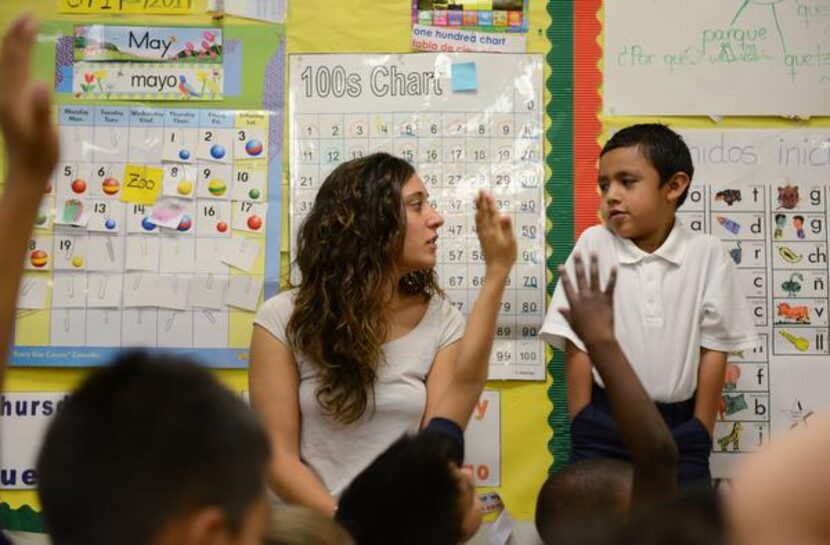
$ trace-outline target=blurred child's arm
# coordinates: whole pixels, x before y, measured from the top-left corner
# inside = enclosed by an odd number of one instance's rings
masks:
[[[29,69],[37,25],[31,16],[22,16],[9,27],[0,51],[0,72],[3,76],[3,83],[0,87],[0,127],[2,131],[7,163],[5,185],[0,203],[0,246],[2,250],[0,268],[0,349],[3,353],[0,363],[0,386],[2,385],[3,375],[14,320],[17,297],[27,246],[39,205],[58,158],[58,138],[51,120],[49,93],[45,85],[31,85],[29,81]]]
[[[807,426],[776,439],[768,451],[752,455],[743,462],[733,480],[733,485],[724,497],[726,518],[730,529],[728,542],[735,545],[776,545],[785,543],[809,545],[830,543],[830,519],[827,514],[830,503],[830,465],[827,460],[830,449],[830,412],[809,418]]]
[[[315,475],[300,459],[300,429],[299,378],[293,354],[287,347],[262,327],[255,326],[252,336],[249,371],[249,389],[252,406],[260,416],[271,442],[272,454],[267,477],[270,486],[286,503],[299,504],[316,510],[328,516],[333,516],[336,505],[335,500]]]
[[[566,341],[566,363],[565,368],[569,416],[571,420],[585,407],[591,402],[593,385],[592,366],[591,360],[587,354],[574,345],[571,341]]]
[[[702,348],[698,373],[698,386],[695,398],[694,416],[701,422],[711,435],[713,432],[715,420],[724,382],[727,356],[725,352],[718,351]]]
[[[468,319],[462,340],[438,352],[427,380],[427,404],[422,421],[423,427],[434,417],[448,418],[465,428],[485,385],[489,370],[489,358],[495,334],[498,314],[506,282],[517,256],[517,245],[509,216],[499,212],[494,198],[489,192],[481,192],[476,202],[476,219],[477,231],[485,260],[485,280],[480,290]]]
[[[603,380],[614,418],[619,428],[622,441],[631,456],[634,472],[632,495],[632,507],[636,509],[652,501],[663,499],[673,491],[678,454],[676,444],[665,422],[634,372],[615,337],[613,321],[613,292],[617,271],[612,271],[606,290],[600,288],[598,261],[596,255],[591,256],[590,281],[586,277],[581,257],[577,254],[574,258],[576,289],[564,268],[560,268],[561,280],[571,308],[560,310],[575,332],[585,344],[590,358]]]

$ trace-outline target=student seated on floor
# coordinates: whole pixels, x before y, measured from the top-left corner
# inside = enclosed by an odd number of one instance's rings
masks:
[[[269,526],[266,537],[265,545],[355,545],[354,541],[345,529],[335,521],[315,510],[306,507],[294,505],[279,505],[271,509]]]
[[[451,419],[436,416],[419,434],[403,436],[377,458],[353,480],[344,492],[339,502],[336,518],[350,531],[359,545],[412,545],[428,543],[435,545],[453,545],[469,540],[479,528],[482,518],[482,506],[474,490],[472,477],[462,469],[464,450],[464,438],[462,428]]]
[[[268,506],[264,484],[270,453],[268,440],[256,416],[239,397],[221,385],[208,371],[180,358],[140,352],[123,353],[112,365],[95,371],[67,400],[50,424],[37,461],[38,484],[45,525],[54,545],[261,545],[268,523]]]
[[[614,293],[617,275],[616,269],[611,269],[607,286],[603,289],[600,285],[598,257],[591,255],[589,275],[585,272],[581,255],[575,253],[573,278],[564,268],[560,268],[562,290],[570,307],[558,309],[567,323],[585,344],[587,353],[604,382],[613,417],[620,431],[621,439],[631,458],[630,463],[612,459],[591,459],[573,463],[547,479],[537,498],[536,527],[546,545],[560,544],[581,545],[608,543],[618,532],[630,514],[645,511],[652,505],[670,498],[675,488],[675,474],[678,457],[677,448],[667,425],[638,379],[616,339],[614,331]]]

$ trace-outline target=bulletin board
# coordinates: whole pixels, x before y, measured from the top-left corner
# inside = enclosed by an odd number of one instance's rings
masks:
[[[277,292],[281,220],[281,133],[282,51],[279,35],[262,27],[209,24],[179,31],[186,21],[166,19],[168,27],[95,25],[84,17],[78,23],[44,21],[40,32],[48,38],[37,49],[39,75],[56,80],[61,157],[29,245],[11,360],[12,366],[96,366],[109,362],[117,349],[133,346],[156,347],[192,356],[214,367],[245,367],[254,311],[264,294]],[[161,43],[165,50],[180,47],[183,61],[129,63],[84,61],[98,52],[111,52],[120,37],[121,57],[128,56],[126,30],[133,44]],[[156,189],[150,203],[126,198],[132,187]],[[189,59],[219,49],[220,64],[196,64]],[[126,90],[120,81],[154,82],[144,91]],[[192,90],[184,100],[175,100],[186,83]],[[190,50],[183,45],[201,41],[208,47]],[[174,81],[168,90],[155,86],[169,79]],[[213,65],[221,78],[207,80]],[[266,278],[272,281],[263,291]]]
[[[762,344],[755,350],[729,353],[725,385],[715,425],[711,459],[714,478],[729,478],[746,453],[762,450],[790,429],[806,426],[817,409],[828,405],[826,364],[827,344],[827,169],[830,120],[813,93],[820,91],[826,68],[819,65],[824,53],[830,4],[824,1],[800,4],[773,2],[695,3],[693,14],[668,6],[592,1],[567,6],[556,2],[549,6],[557,43],[571,43],[578,56],[565,51],[551,63],[555,75],[557,66],[572,70],[573,94],[554,94],[550,105],[571,126],[572,162],[553,151],[553,159],[568,168],[552,168],[551,194],[573,199],[573,241],[585,228],[598,223],[597,158],[602,145],[614,130],[635,123],[662,121],[680,133],[688,143],[696,169],[688,200],[677,213],[688,228],[717,236],[739,271]],[[556,351],[549,366],[555,380],[549,393],[553,408],[549,418],[554,432],[550,445],[556,471],[567,458],[569,446],[563,354]],[[723,57],[717,62],[672,68],[678,43],[695,50],[706,39],[708,49],[737,53],[739,37],[744,40],[744,58]],[[550,271],[567,258],[572,242],[563,243],[555,228],[547,234],[551,244]],[[766,52],[761,59],[750,60],[749,27],[757,38],[764,34]],[[732,64],[729,78],[703,84],[716,75],[728,59]],[[636,67],[628,63],[636,49],[645,55]],[[677,32],[698,33],[692,38],[676,40]],[[764,77],[748,76],[764,64]],[[632,33],[632,29],[648,24],[649,32]],[[562,216],[548,207],[549,221]],[[551,293],[557,280],[554,275],[547,287]],[[683,82],[683,92],[670,90]],[[801,88],[810,79],[810,89]]]
[[[53,209],[59,212],[36,230],[33,240],[53,246],[62,232],[85,237],[85,243],[113,224],[122,228],[110,233],[114,254],[125,247],[129,231],[160,232],[160,225],[152,229],[138,217],[129,219],[134,203],[120,203],[114,187],[124,191],[130,169],[160,168],[159,195],[175,193],[180,182],[192,182],[192,198],[183,217],[157,216],[158,223],[169,219],[167,235],[181,234],[179,241],[145,240],[144,248],[152,252],[155,243],[180,245],[178,257],[187,256],[187,244],[197,245],[198,211],[207,209],[215,231],[240,244],[245,240],[259,249],[255,257],[241,269],[235,267],[205,275],[205,284],[222,285],[226,293],[209,305],[223,305],[208,314],[222,327],[222,346],[183,345],[173,351],[198,358],[217,369],[216,374],[231,388],[241,392],[247,385],[247,356],[254,306],[279,289],[279,264],[282,233],[282,143],[285,41],[283,25],[257,23],[235,18],[219,26],[204,10],[204,3],[196,2],[190,15],[163,16],[159,15],[63,15],[56,13],[56,1],[4,2],[0,9],[0,24],[3,28],[23,10],[33,10],[40,21],[40,37],[33,55],[36,78],[56,82],[56,117],[64,150],[75,150],[74,157],[64,156],[51,187]],[[79,88],[66,87],[72,78],[72,38],[78,25],[97,24],[195,28],[207,47],[196,45],[191,54],[216,52],[221,31],[226,60],[223,84],[213,89],[195,73],[189,88],[196,92],[186,100],[110,100],[79,96]],[[51,289],[45,309],[19,309],[15,332],[17,348],[4,385],[13,411],[16,399],[38,398],[38,411],[26,415],[36,419],[53,415],[52,397],[59,400],[87,374],[81,367],[105,364],[117,348],[134,344],[166,347],[157,334],[168,326],[171,334],[181,314],[175,320],[161,319],[161,308],[139,311],[151,337],[125,343],[111,342],[118,334],[90,344],[87,335],[97,330],[89,315],[90,305],[73,303],[56,311],[72,315],[65,322],[71,331],[78,323],[86,324],[83,342],[76,338],[56,351],[50,347],[54,321]],[[45,267],[58,265],[49,273],[51,286],[69,283],[70,289],[62,294],[104,294],[133,272],[85,270],[85,265],[110,253],[105,244],[98,252],[84,253],[82,261],[69,254],[48,256]],[[16,530],[42,531],[38,501],[33,490],[0,490],[0,527]],[[173,136],[173,119],[178,132],[190,144],[191,160],[165,161],[162,142]],[[243,291],[259,292],[247,302],[250,310],[227,307],[225,297],[232,283],[242,281]],[[247,201],[262,223],[244,224],[258,233],[241,230],[233,208]],[[34,279],[44,272],[29,259],[22,287],[32,297],[44,284]],[[6,488],[31,488],[32,473],[5,471]],[[210,202],[203,183],[227,176],[223,200]],[[77,202],[82,202],[91,215],[85,227],[54,224],[79,219]],[[181,260],[173,276],[192,276],[194,261]],[[108,308],[102,317],[114,332],[115,315],[124,310]],[[209,95],[218,92],[222,100],[198,102],[196,94]],[[250,186],[242,196],[243,185],[231,182],[230,176],[245,178]],[[208,147],[195,143],[208,135],[220,138]],[[174,180],[171,175],[189,170],[193,179]],[[162,272],[158,269],[139,281],[155,282]],[[74,261],[84,273],[61,269]],[[223,176],[204,174],[207,167],[223,171]],[[95,218],[94,213],[105,208],[113,214]],[[85,245],[69,237],[69,247],[80,248]],[[216,227],[222,219],[228,225],[222,234]],[[50,277],[59,270],[64,273],[56,282]],[[246,130],[245,143],[236,131]],[[43,399],[52,408],[44,413]],[[204,178],[200,190],[199,170]],[[5,453],[5,462],[15,458]]]
[[[476,409],[474,419],[482,425],[471,424],[471,434],[480,434],[480,430],[488,429],[487,436],[472,439],[482,450],[481,454],[470,453],[478,462],[473,469],[485,490],[498,490],[513,518],[528,520],[533,518],[536,495],[551,462],[551,454],[545,446],[550,436],[550,428],[544,425],[549,409],[545,402],[548,382],[490,382]],[[286,24],[286,53],[344,53],[409,52],[409,33],[411,22],[411,1],[398,0],[380,5],[374,2],[337,4],[322,0],[291,3]],[[73,368],[34,368],[14,367],[7,376],[6,391],[25,401],[27,392],[39,392],[42,399],[58,404],[63,392],[71,390],[87,374],[84,370]],[[278,127],[287,129],[282,116],[286,89],[268,86],[263,76],[254,69],[250,85],[243,85],[239,97],[225,97],[221,107],[236,110],[265,110],[276,113],[270,117],[269,130]],[[42,526],[38,513],[39,504],[32,490],[2,490],[0,494],[0,527],[19,530],[40,531]],[[529,2],[528,53],[545,53],[550,48],[545,33],[549,22],[543,2]],[[250,23],[235,18],[226,20],[224,39],[234,39],[233,31],[245,35],[248,40],[264,43],[273,38],[273,29],[281,31],[283,27]],[[178,17],[141,17],[141,25],[212,25],[210,18],[202,14]],[[37,0],[36,13],[53,24],[70,28],[75,21],[55,14],[53,0]],[[246,390],[247,375],[244,370],[221,369],[214,371],[228,386],[238,391]],[[281,229],[280,270],[284,273],[287,269],[288,257],[287,202],[285,198],[278,225]],[[50,53],[41,45],[37,52],[37,65],[45,68],[42,77],[51,76],[54,68],[54,44]],[[3,5],[0,9],[0,22],[7,23],[18,13],[18,6]],[[500,458],[487,461],[495,445],[500,445]],[[148,107],[171,108],[180,104],[158,103]],[[542,89],[542,104],[548,104],[548,90]],[[284,179],[280,190],[287,195],[288,180]],[[546,115],[542,122],[545,132],[551,125]],[[82,19],[85,24],[102,21],[92,17]],[[547,153],[550,137],[548,133],[542,151]],[[126,16],[118,18],[119,24],[126,24],[130,19]],[[496,430],[498,441],[494,441],[490,430]],[[372,23],[368,25],[366,15],[370,11]],[[202,2],[195,1],[196,11],[202,7]],[[544,66],[545,82],[550,71]],[[284,167],[280,156],[278,168]]]

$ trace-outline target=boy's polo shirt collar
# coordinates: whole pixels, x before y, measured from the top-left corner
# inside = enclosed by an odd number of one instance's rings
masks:
[[[676,218],[672,229],[664,243],[656,250],[652,253],[645,252],[629,239],[622,238],[614,234],[614,239],[618,249],[618,257],[620,264],[636,264],[643,260],[653,256],[658,257],[666,261],[675,265],[680,265],[686,254],[686,245],[683,241],[687,234],[679,219]]]

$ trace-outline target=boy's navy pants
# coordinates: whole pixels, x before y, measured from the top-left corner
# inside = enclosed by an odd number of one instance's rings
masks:
[[[694,415],[694,399],[675,403],[655,403],[674,437],[679,453],[679,462],[677,468],[677,478],[679,485],[699,484],[703,481],[710,482],[709,457],[712,445],[712,438],[706,428]],[[602,388],[594,384],[591,403],[576,415],[571,424],[571,463],[587,459],[610,458],[631,461],[627,451],[623,444],[606,395]]]

